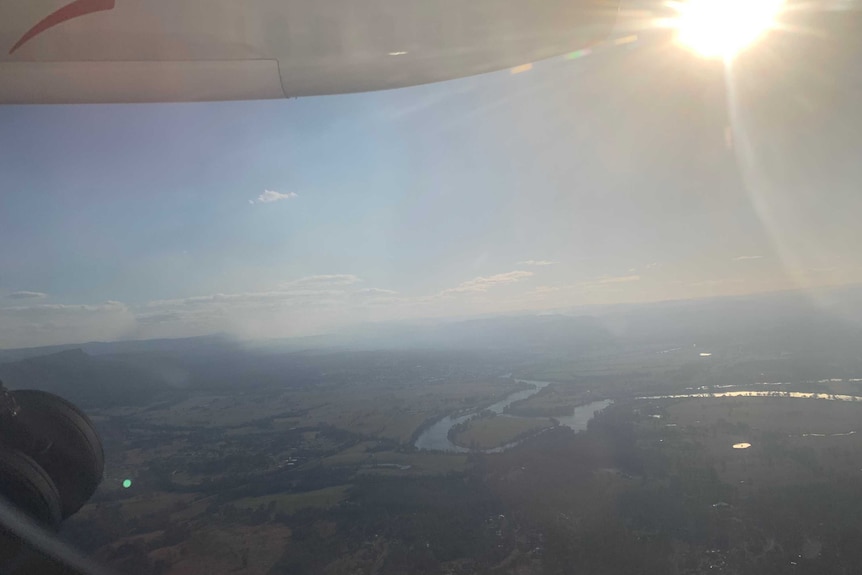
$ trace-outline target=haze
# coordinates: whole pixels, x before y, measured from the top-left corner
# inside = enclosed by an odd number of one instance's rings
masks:
[[[174,337],[226,332],[248,339],[328,333],[363,322],[568,309],[574,306],[698,298],[860,282],[858,164],[855,152],[861,123],[851,88],[861,73],[846,46],[808,36],[781,36],[739,58],[727,77],[722,64],[704,61],[671,46],[667,36],[656,35],[580,57],[540,63],[529,69],[389,92],[275,102],[224,104],[0,108],[0,173],[4,174],[0,220],[0,347],[21,347],[82,341]]]

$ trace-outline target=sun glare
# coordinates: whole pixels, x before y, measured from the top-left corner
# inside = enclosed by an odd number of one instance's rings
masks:
[[[775,19],[783,4],[783,0],[689,0],[676,6],[678,15],[673,24],[677,30],[677,41],[705,57],[730,59],[751,44],[760,36],[775,25]]]

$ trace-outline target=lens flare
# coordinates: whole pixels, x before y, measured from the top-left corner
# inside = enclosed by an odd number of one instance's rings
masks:
[[[775,27],[775,20],[783,6],[785,0],[689,0],[674,6],[678,13],[672,24],[677,30],[677,41],[705,57],[731,59],[754,42],[767,31]]]

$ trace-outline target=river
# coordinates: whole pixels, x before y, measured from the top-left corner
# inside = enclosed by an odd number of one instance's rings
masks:
[[[520,441],[514,442],[491,449],[481,450],[473,450],[459,446],[450,441],[448,435],[451,428],[476,416],[483,410],[478,410],[464,415],[443,417],[425,430],[417,439],[414,445],[417,449],[443,451],[453,453],[467,453],[471,452],[498,453],[518,445]],[[601,400],[574,408],[573,415],[554,418],[562,425],[569,427],[577,432],[586,429],[587,424],[594,415],[611,404],[611,400]],[[534,395],[550,384],[550,382],[527,380],[516,380],[522,383],[531,384],[533,388],[515,392],[486,408],[491,411],[504,417],[516,417],[502,414],[506,407],[514,403],[528,398]],[[529,418],[533,419],[549,419],[547,418]]]
[[[858,396],[839,394],[833,394],[813,392],[777,391],[756,391],[745,390],[739,391],[666,395],[640,397],[637,399],[646,400],[677,399],[696,398],[750,398],[755,397],[778,398],[812,399],[836,401],[851,402],[858,402],[862,401],[862,396]]]

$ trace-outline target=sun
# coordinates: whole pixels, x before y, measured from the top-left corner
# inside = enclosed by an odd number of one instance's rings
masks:
[[[775,27],[776,19],[784,4],[784,0],[689,0],[674,5],[678,15],[672,22],[677,31],[676,41],[705,57],[730,59],[750,45],[767,31]]]

